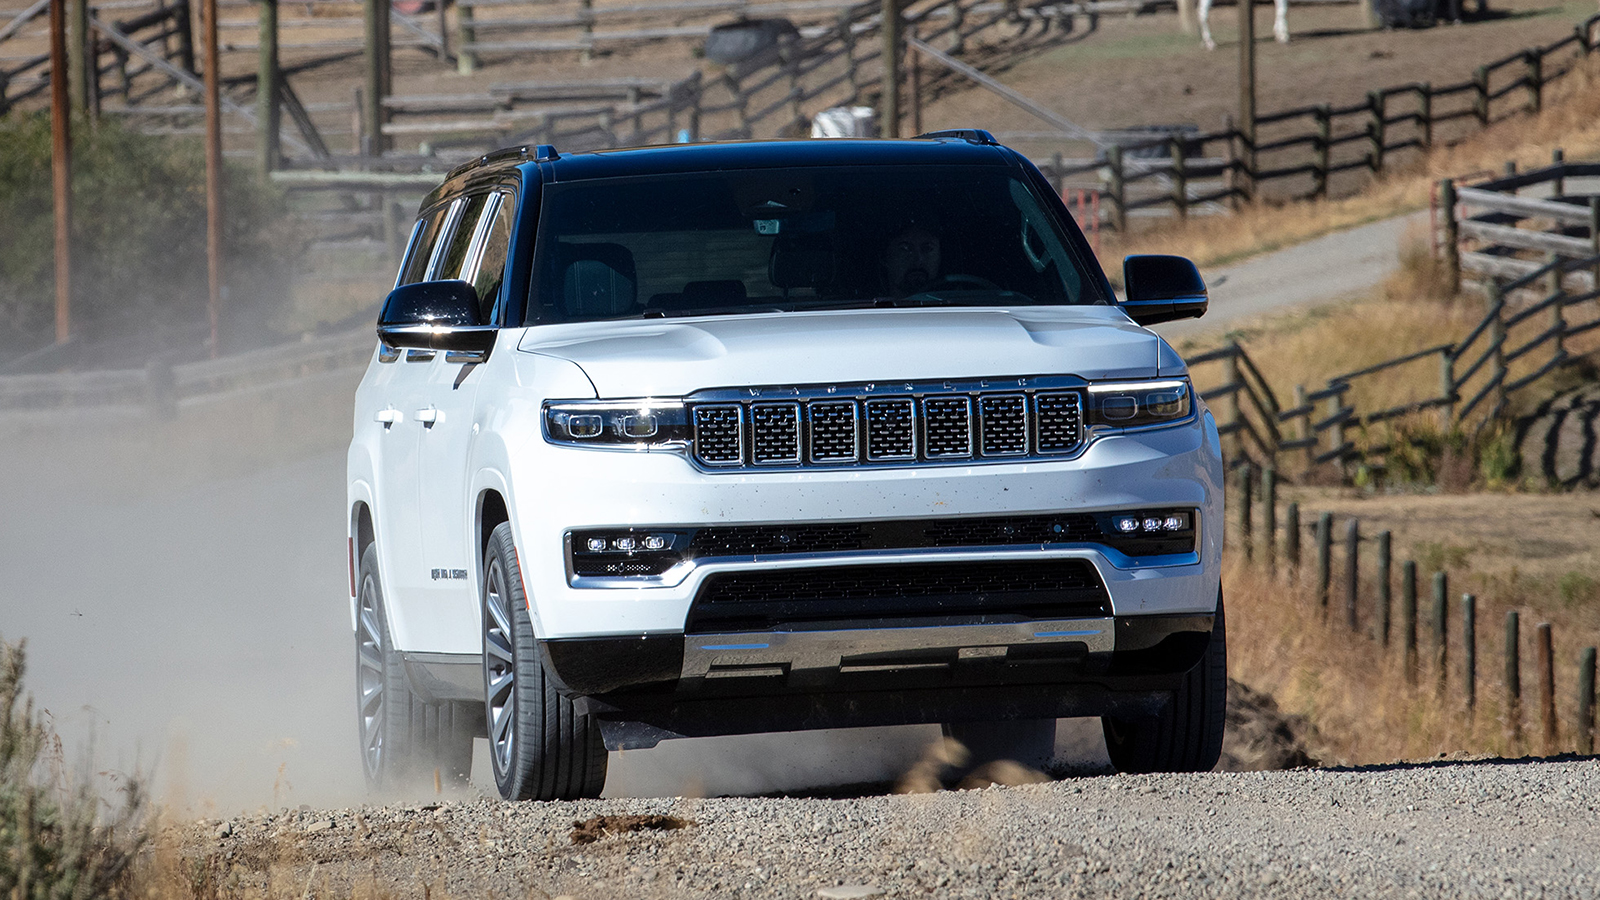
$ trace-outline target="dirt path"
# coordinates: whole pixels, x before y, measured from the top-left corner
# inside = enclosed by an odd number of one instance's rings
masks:
[[[200,823],[186,832],[185,850],[206,861],[187,870],[272,897],[310,896],[655,898],[976,897],[1348,898],[1586,898],[1595,896],[1600,872],[1593,850],[1600,828],[1594,812],[1600,761],[1497,761],[1239,774],[1091,777],[1020,787],[841,800],[747,798],[506,804],[491,800],[301,812]],[[631,814],[668,826],[613,834],[585,844],[573,840]]]

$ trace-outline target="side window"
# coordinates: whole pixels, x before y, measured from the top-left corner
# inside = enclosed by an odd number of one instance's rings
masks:
[[[477,252],[477,262],[471,280],[479,297],[481,321],[489,322],[503,279],[516,205],[514,195],[507,193],[498,193],[479,230],[484,233]]]
[[[419,282],[425,278],[429,262],[433,255],[434,248],[452,205],[444,204],[425,214],[420,220],[413,232],[413,238],[402,265],[396,286]]]
[[[458,218],[432,276],[432,280],[469,279],[471,274],[467,269],[470,262],[470,252],[479,222],[492,194],[480,194],[466,199],[464,209]]]

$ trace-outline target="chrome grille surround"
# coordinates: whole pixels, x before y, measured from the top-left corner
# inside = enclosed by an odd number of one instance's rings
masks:
[[[915,460],[917,455],[915,428],[916,422],[916,405],[913,397],[896,397],[892,398],[870,399],[866,401],[867,460],[874,462]]]
[[[1070,457],[1085,449],[1088,437],[1082,418],[1082,393],[1088,383],[1074,376],[1016,376],[974,380],[729,388],[700,391],[686,397],[696,437],[689,458],[698,465],[713,470],[740,468],[841,468],[882,465],[944,465]]]
[[[798,465],[801,461],[800,404],[792,402],[778,403],[755,403],[750,406],[751,424],[751,448],[750,459],[754,465]]]
[[[706,404],[693,407],[694,454],[696,459],[705,465],[721,467],[736,466],[743,463],[744,427],[743,407],[737,404]]]
[[[808,404],[809,426],[808,459],[812,464],[831,465],[854,463],[860,458],[858,404],[853,400],[816,400]]]

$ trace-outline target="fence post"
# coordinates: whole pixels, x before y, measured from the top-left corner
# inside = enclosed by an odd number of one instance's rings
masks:
[[[1230,343],[1228,355],[1223,358],[1224,373],[1227,385],[1231,387],[1226,400],[1226,424],[1229,428],[1228,443],[1225,447],[1225,452],[1231,449],[1231,456],[1235,458],[1243,457],[1244,452],[1243,429],[1243,416],[1239,397],[1243,386],[1238,357],[1241,350],[1235,341]]]
[[[1317,557],[1317,595],[1320,609],[1326,614],[1329,598],[1331,575],[1331,542],[1332,514],[1324,511],[1319,517],[1316,529]]]
[[[1112,145],[1106,149],[1108,174],[1107,181],[1107,191],[1111,204],[1111,226],[1120,233],[1126,233],[1126,215],[1123,152],[1121,145]]]
[[[1328,416],[1332,420],[1331,429],[1331,444],[1330,451],[1335,453],[1333,461],[1342,475],[1346,474],[1345,446],[1345,425],[1343,416],[1344,408],[1342,393],[1335,392],[1327,398]]]
[[[1298,438],[1306,443],[1304,450],[1306,457],[1306,464],[1308,468],[1314,465],[1316,453],[1316,444],[1315,433],[1311,425],[1312,417],[1312,407],[1307,398],[1307,393],[1304,385],[1296,384],[1294,390],[1296,408],[1301,410],[1298,420]]]
[[[1392,555],[1392,533],[1388,530],[1383,530],[1377,536],[1377,583],[1378,595],[1375,606],[1375,614],[1374,635],[1383,647],[1387,647],[1389,643],[1392,600],[1391,577]]]
[[[1373,175],[1379,174],[1384,167],[1384,152],[1386,139],[1385,128],[1385,117],[1386,95],[1381,91],[1373,91],[1368,94],[1369,115],[1368,132],[1370,145],[1369,152],[1369,167]]]
[[[1561,167],[1551,182],[1552,196],[1557,197],[1564,196],[1564,148],[1553,148],[1551,163],[1552,167]]]
[[[1327,198],[1330,164],[1331,142],[1331,106],[1325,103],[1316,105],[1314,114],[1315,118],[1315,130],[1313,174],[1314,182],[1313,197],[1323,199]]]
[[[1422,150],[1431,149],[1433,138],[1432,98],[1432,89],[1431,82],[1423,82],[1417,86]]]
[[[1489,120],[1489,92],[1488,88],[1489,74],[1487,66],[1479,66],[1474,70],[1473,81],[1475,91],[1473,102],[1474,113],[1481,127],[1487,127]]]
[[[1299,506],[1298,502],[1291,502],[1286,506],[1285,515],[1284,533],[1285,545],[1284,553],[1290,576],[1292,580],[1298,580],[1300,561],[1300,546],[1301,542]]]
[[[1591,196],[1589,204],[1589,224],[1590,252],[1592,257],[1600,257],[1600,196]],[[1592,279],[1591,290],[1600,290],[1600,259],[1597,259],[1591,273]]]
[[[1347,522],[1345,536],[1345,616],[1348,629],[1352,632],[1358,631],[1359,573],[1359,545],[1360,537],[1359,520],[1352,516]]]
[[[1491,277],[1487,288],[1490,308],[1489,313],[1493,317],[1490,324],[1491,361],[1490,376],[1495,386],[1496,407],[1490,411],[1491,416],[1500,411],[1506,401],[1506,374],[1505,353],[1506,329],[1503,313],[1504,308],[1503,291],[1500,281],[1497,277]]]
[[[1438,182],[1438,202],[1441,215],[1442,231],[1438,238],[1443,256],[1447,278],[1455,290],[1459,290],[1461,275],[1459,249],[1459,226],[1456,213],[1457,201],[1455,186],[1452,179],[1446,178]]]
[[[1237,133],[1232,115],[1226,113],[1223,120],[1223,128],[1226,138],[1223,142],[1225,156],[1222,170],[1223,194],[1228,200],[1230,208],[1237,211],[1242,205],[1236,182],[1237,169],[1240,163],[1237,151]]]
[[[1471,594],[1464,594],[1462,600],[1463,632],[1463,674],[1466,705],[1469,715],[1475,714],[1477,665],[1476,652],[1476,597]]]
[[[1239,468],[1239,518],[1241,545],[1245,559],[1249,561],[1252,557],[1252,520],[1253,466],[1247,461]]]
[[[1448,574],[1443,571],[1436,571],[1433,578],[1433,650],[1436,681],[1436,692],[1442,696],[1447,685],[1448,658]]]
[[[1579,686],[1577,732],[1578,753],[1591,756],[1594,752],[1596,684],[1596,648],[1590,647],[1584,650],[1580,662],[1578,682]]]
[[[1525,74],[1526,86],[1529,94],[1528,107],[1530,113],[1537,114],[1542,110],[1542,56],[1539,50],[1530,49],[1524,51]]]
[[[264,176],[278,168],[280,161],[280,105],[278,35],[278,0],[259,0],[259,52],[257,84],[258,163]]]
[[[1268,465],[1263,470],[1261,476],[1261,498],[1263,525],[1262,529],[1267,570],[1270,576],[1276,574],[1277,555],[1276,498],[1276,472],[1274,466]]]
[[[1519,650],[1519,613],[1514,610],[1507,612],[1505,626],[1505,648],[1506,728],[1507,738],[1513,753],[1522,741],[1520,661]]]
[[[1551,623],[1540,623],[1537,627],[1537,666],[1540,678],[1540,692],[1542,749],[1543,755],[1550,756],[1557,754],[1559,725],[1555,703],[1553,630]]]
[[[1185,152],[1187,143],[1182,137],[1175,135],[1169,139],[1169,150],[1172,160],[1172,181],[1171,198],[1180,221],[1186,219],[1188,214],[1187,179]]]
[[[1439,381],[1440,395],[1443,402],[1440,408],[1439,428],[1441,432],[1448,433],[1453,423],[1456,396],[1454,381],[1454,352],[1447,348],[1440,355]]]
[[[1401,587],[1401,627],[1404,665],[1408,682],[1415,683],[1418,664],[1417,641],[1417,570],[1415,561],[1407,560],[1402,564]]]
[[[475,40],[475,30],[473,26],[474,11],[471,4],[457,3],[457,53],[458,73],[462,75],[472,75],[476,66],[476,53],[471,47]]]

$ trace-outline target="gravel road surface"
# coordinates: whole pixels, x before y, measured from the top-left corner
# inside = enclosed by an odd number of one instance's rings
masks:
[[[1222,332],[1256,316],[1334,301],[1369,291],[1383,282],[1399,265],[1399,250],[1412,228],[1425,237],[1429,214],[1425,210],[1329,234],[1298,245],[1225,266],[1201,269],[1208,285],[1211,303],[1205,317],[1159,325],[1154,330],[1173,341],[1205,332]]]
[[[1078,777],[1047,784],[851,799],[666,799],[507,804],[481,799],[437,804],[294,812],[198,823],[185,833],[186,852],[206,858],[217,876],[297,895],[340,896],[379,890],[397,897],[802,898],[835,896],[950,897],[1578,898],[1600,896],[1600,760],[1456,762],[1366,769],[1191,775]],[[574,844],[574,824],[597,815],[675,816],[684,827],[606,835],[591,843]]]

